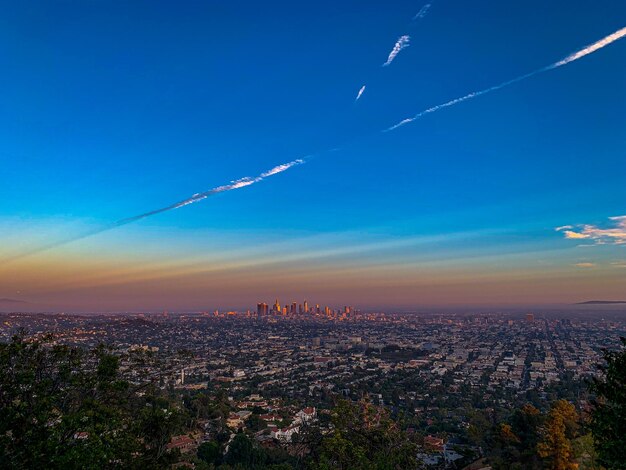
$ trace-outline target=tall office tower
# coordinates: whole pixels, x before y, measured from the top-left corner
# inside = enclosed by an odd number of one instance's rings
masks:
[[[297,304],[296,302],[292,302],[290,310],[291,315],[292,314],[296,314],[297,312]]]
[[[283,315],[287,315],[288,311],[287,306],[284,306],[282,310]]]
[[[304,312],[303,309],[303,304],[299,304],[299,314],[302,314]]]
[[[318,315],[322,312],[320,312],[320,308],[319,304],[316,304],[315,310]]]
[[[326,315],[330,315],[330,309],[327,305],[324,310]]]
[[[263,302],[264,303],[258,303],[257,306],[257,314],[260,315],[267,315],[268,313],[268,304]]]
[[[276,299],[273,307],[273,311],[280,314],[281,312],[281,307],[278,299]]]
[[[309,313],[308,301],[305,299],[303,304],[304,314]]]
[[[526,321],[529,322],[533,322],[534,320],[534,314],[532,313],[527,313],[526,316]]]

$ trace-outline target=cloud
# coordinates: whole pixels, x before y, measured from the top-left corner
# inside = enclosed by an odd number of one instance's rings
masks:
[[[587,262],[580,262],[573,265],[579,268],[592,268],[596,266],[596,264],[595,263]]]
[[[616,261],[610,263],[611,265],[617,268],[626,268],[626,261]]]
[[[265,178],[285,171],[291,168],[291,167],[305,163],[305,159],[296,159],[296,160],[283,164],[277,166],[268,171],[261,174],[260,177],[255,178],[253,182],[258,182]]]
[[[432,5],[433,4],[428,3],[423,6],[413,18],[413,20],[424,18],[428,12],[428,11]]]
[[[410,36],[404,35],[398,39],[393,48],[389,54],[387,61],[383,65],[383,67],[391,64],[391,63],[399,53],[402,50],[409,46]]]
[[[175,203],[137,215],[118,220],[102,227],[94,229],[85,233],[47,244],[37,248],[4,259],[0,259],[0,263],[10,262],[28,256],[45,251],[80,240],[159,214],[172,210],[178,209],[183,207],[203,200],[209,197],[219,193],[230,191],[250,186],[276,174],[281,173],[297,165],[304,164],[306,161],[305,157],[278,165],[262,173],[255,177],[245,177],[232,181],[228,184],[216,187],[201,193],[195,193],[191,197]]]
[[[427,114],[432,113],[444,108],[449,107],[474,98],[503,88],[536,75],[562,66],[579,59],[596,51],[626,36],[626,26],[600,40],[572,54],[561,60],[544,67],[501,83],[479,91],[472,92],[466,95],[432,107],[418,113],[412,117],[404,119],[392,126],[384,130],[383,132],[391,131],[416,120]]]
[[[626,215],[609,217],[610,222],[604,226],[589,224],[570,226],[557,227],[556,231],[562,231],[566,239],[586,239],[591,241],[596,245],[626,245]]]
[[[575,232],[570,230],[565,230],[564,232],[565,238],[570,239],[584,239],[589,238],[586,234],[580,233]]]
[[[24,253],[8,258],[0,259],[0,263],[10,261],[63,245],[161,213],[186,206],[205,199],[215,194],[246,187],[261,181],[270,176],[283,172],[296,165],[304,164],[310,156],[279,165],[255,177],[246,177],[233,181],[229,184],[220,186],[201,193],[196,193],[188,198],[170,205],[141,214],[116,221],[101,228],[57,242],[51,243]],[[570,55],[559,61],[542,68],[479,91],[472,92],[466,95],[432,107],[420,112],[412,117],[406,118],[382,132],[390,131],[409,123],[425,115],[505,87],[533,76],[569,63],[594,52],[626,36],[626,26],[600,40]],[[626,245],[626,215],[610,218],[614,226],[609,228],[602,228],[594,225],[574,226],[569,230],[564,226],[559,228],[567,239],[591,239],[596,245],[603,244],[613,244]],[[387,60],[383,66],[389,65],[395,58],[401,50],[409,46],[410,36],[404,35],[399,38],[389,55]],[[326,152],[334,151],[339,148],[333,148]]]
[[[367,85],[363,85],[359,90],[357,95],[355,101],[358,101],[362,95],[365,90],[366,86]]]
[[[626,26],[612,34],[594,43],[589,45],[582,49],[571,54],[565,58],[553,64],[553,68],[561,66],[579,59],[580,58],[590,54],[610,44],[615,41],[620,39],[626,36]]]

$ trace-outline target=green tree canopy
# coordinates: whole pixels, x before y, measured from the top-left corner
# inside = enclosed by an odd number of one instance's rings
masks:
[[[120,377],[118,358],[102,347],[89,351],[51,343],[51,337],[41,340],[28,340],[23,333],[14,337],[10,343],[0,345],[0,468],[86,469],[107,468],[162,468],[167,466],[172,455],[165,451],[172,432],[176,430],[178,415],[166,400],[159,399],[149,385],[132,386]]]
[[[594,405],[591,422],[591,428],[600,463],[611,469],[626,469],[626,338],[621,337],[621,350],[613,351],[604,351],[604,358],[607,365],[601,366],[602,376],[593,380],[590,389],[598,395]]]
[[[318,469],[385,470],[410,469],[419,467],[416,458],[417,446],[398,426],[390,417],[387,409],[375,406],[364,400],[357,403],[341,400],[334,409],[332,418],[333,430],[331,434],[323,439],[320,454]]]

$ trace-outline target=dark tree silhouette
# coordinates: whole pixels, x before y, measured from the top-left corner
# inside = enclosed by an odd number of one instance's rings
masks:
[[[22,333],[15,336],[10,343],[0,345],[0,468],[92,469],[101,468],[165,468],[174,456],[166,451],[166,446],[178,422],[178,413],[167,401],[158,397],[149,382],[141,386],[133,386],[121,378],[119,372],[119,359],[102,346],[90,352],[52,343],[50,336],[40,340],[30,340]]]
[[[626,338],[621,337],[622,346],[620,351],[604,351],[604,357],[606,365],[601,366],[602,377],[594,379],[590,387],[597,396],[594,405],[591,422],[591,428],[600,463],[610,469],[626,469]]]

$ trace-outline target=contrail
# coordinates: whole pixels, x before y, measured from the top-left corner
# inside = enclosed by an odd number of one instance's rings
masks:
[[[592,44],[591,44],[580,50],[571,54],[565,58],[552,65],[551,68],[555,68],[569,63],[592,53],[626,36],[626,27],[621,29]]]
[[[355,100],[355,102],[359,100],[365,90],[366,86],[367,85],[363,85],[359,90]]]
[[[428,12],[428,11],[432,5],[433,4],[429,3],[424,5],[412,19],[413,20],[424,18]]]
[[[389,54],[387,61],[383,65],[383,67],[388,66],[393,61],[400,51],[409,46],[410,36],[408,35],[403,35],[398,39],[393,48]]]
[[[88,232],[42,246],[29,251],[5,258],[0,261],[4,263],[16,260],[28,256],[45,251],[111,230],[154,215],[173,210],[198,202],[216,194],[246,187],[259,182],[269,177],[285,171],[297,165],[305,164],[307,157],[302,158],[278,165],[262,173],[255,177],[246,177],[233,181],[228,184],[219,186],[204,192],[195,194],[185,199],[170,205],[130,217],[124,218]]]
[[[269,177],[285,171],[294,166],[305,163],[305,159],[298,159],[277,166],[255,177],[246,177],[233,181],[229,184],[220,186],[201,193],[197,193],[188,198],[173,204],[138,215],[117,221],[96,233],[123,225],[161,213],[183,207],[203,200],[213,195],[220,193],[242,188],[259,182]],[[89,236],[95,234],[90,232]]]
[[[157,214],[176,209],[198,202],[218,193],[230,191],[252,185],[276,174],[281,173],[295,166],[300,165],[311,159],[315,155],[308,156],[278,165],[254,177],[245,177],[192,196],[176,203],[128,218],[121,219],[105,226],[83,234],[43,246],[8,258],[3,258],[0,262],[8,262],[92,236]],[[387,132],[414,121],[423,116],[485,94],[505,87],[549,70],[555,69],[588,55],[626,36],[626,26],[612,34],[569,55],[561,60],[539,69],[480,91],[473,92],[442,104],[431,107],[382,131]],[[389,62],[404,47],[400,39],[392,51]],[[349,144],[345,144],[340,147],[335,147],[319,154],[335,151]],[[359,93],[359,97],[365,87],[363,86]],[[408,36],[402,36],[406,38],[408,44]]]
[[[437,111],[443,108],[449,107],[471,99],[500,89],[547,71],[552,70],[577,60],[590,54],[626,36],[626,27],[617,31],[594,43],[587,46],[580,50],[569,55],[563,59],[554,63],[539,69],[493,86],[483,90],[473,92],[466,95],[432,107],[418,113],[412,117],[407,118],[384,130],[384,132],[390,131],[416,120],[426,115]]]

